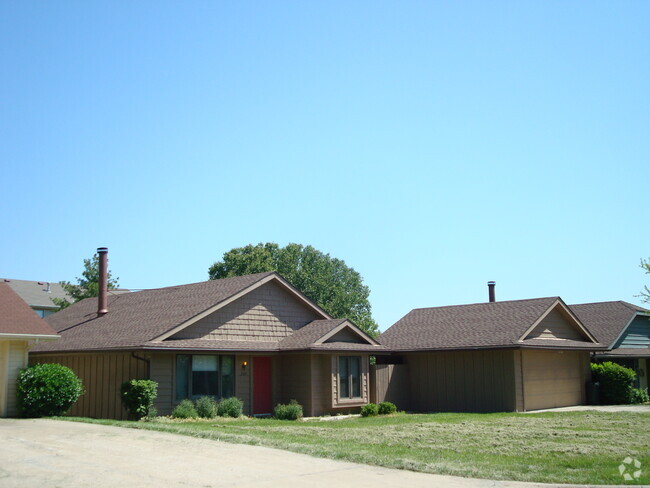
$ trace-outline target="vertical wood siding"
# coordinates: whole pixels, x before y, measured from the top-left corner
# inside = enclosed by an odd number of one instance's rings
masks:
[[[294,399],[302,405],[305,416],[313,416],[311,393],[311,358],[309,354],[290,354],[281,356],[282,373],[281,396],[282,400],[282,404]]]
[[[202,339],[276,341],[288,336],[296,330],[313,320],[323,318],[276,282],[269,282],[174,335],[172,339]]]
[[[82,381],[86,392],[73,406],[68,415],[99,418],[125,419],[129,416],[122,406],[119,392],[122,382],[134,379],[146,379],[147,373],[147,366],[145,362],[132,357],[131,352],[100,352],[96,353],[61,354],[34,354],[30,355],[30,364],[43,363],[58,363],[71,368]]]
[[[401,410],[411,410],[408,369],[408,365],[402,364],[382,364],[370,366],[370,374],[369,381],[371,388],[370,401],[373,403],[379,403],[385,401],[392,402]]]
[[[411,403],[411,410],[420,412],[441,411],[464,412],[482,412],[513,411],[516,407],[515,390],[514,351],[485,351],[468,351],[413,353],[405,354],[405,363],[408,367],[408,373]]]

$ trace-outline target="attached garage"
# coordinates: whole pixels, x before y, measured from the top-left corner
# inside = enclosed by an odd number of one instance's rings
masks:
[[[584,404],[586,397],[586,383],[590,376],[589,366],[590,352],[605,349],[558,296],[535,299],[416,309],[411,311],[379,337],[379,341],[392,351],[392,357],[379,361],[385,364],[375,368],[376,383],[374,397],[379,401],[396,397],[397,390],[407,406],[397,406],[421,412],[450,411],[485,412],[508,411],[525,411]],[[392,379],[406,376],[409,380],[407,393],[392,384]],[[389,376],[391,369],[383,365],[404,369],[405,374]]]

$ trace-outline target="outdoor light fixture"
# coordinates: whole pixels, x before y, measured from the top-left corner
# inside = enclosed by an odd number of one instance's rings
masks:
[[[242,366],[242,371],[245,371],[248,364],[248,361],[242,361],[241,368]]]

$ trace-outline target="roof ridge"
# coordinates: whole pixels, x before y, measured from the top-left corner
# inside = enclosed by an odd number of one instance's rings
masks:
[[[467,304],[445,305],[441,306],[427,307],[420,307],[414,308],[410,311],[420,310],[437,309],[450,308],[461,307],[465,307],[479,305],[488,305],[492,303],[495,304],[514,303],[536,301],[547,300],[552,299],[557,300],[561,300],[561,297],[557,296],[551,296],[547,297],[543,297],[528,299],[506,300],[491,302],[479,302]]]
[[[254,273],[249,274],[216,279],[210,279],[202,281],[189,283],[173,285],[163,287],[153,288],[138,289],[138,291],[131,292],[130,294],[140,293],[144,292],[157,291],[169,289],[176,289],[196,285],[208,283],[213,282],[218,282],[228,280],[232,280],[242,278],[249,278],[257,276],[261,279],[272,274],[279,274],[275,271],[266,271],[268,272]]]

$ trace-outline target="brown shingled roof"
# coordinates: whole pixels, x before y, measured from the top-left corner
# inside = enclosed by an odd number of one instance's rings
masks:
[[[476,304],[414,309],[379,336],[380,343],[394,350],[422,350],[490,348],[531,346],[535,347],[574,348],[603,349],[602,345],[591,342],[571,344],[578,341],[552,341],[535,339],[527,340],[523,343],[518,340],[552,307],[558,303],[563,303],[559,297],[548,297],[535,299],[481,303]]]
[[[229,278],[110,296],[108,302],[109,313],[102,316],[97,316],[97,298],[88,298],[76,303],[65,309],[47,317],[46,321],[63,337],[55,343],[39,345],[32,350],[35,352],[92,350],[139,347],[196,316],[218,303],[227,299],[275,273],[267,272],[237,277]]]
[[[0,283],[0,335],[5,334],[36,335],[56,336],[56,332],[41,318],[5,283]]]
[[[282,341],[244,341],[164,338],[187,322],[212,310],[215,306],[251,289],[257,284],[263,283],[273,276],[282,281],[281,277],[273,272],[263,273],[144,291],[109,297],[108,314],[97,316],[97,298],[85,299],[45,319],[63,336],[57,344],[38,345],[33,352],[73,351],[119,349],[167,349],[190,350],[251,351],[271,352],[285,350],[333,349],[348,350],[352,349],[365,350],[366,344],[339,343],[313,344],[318,340],[343,323],[348,322],[351,327],[356,327],[344,319],[332,319],[316,320],[303,327]],[[368,344],[369,348],[382,348]],[[321,316],[328,317],[323,311]]]
[[[599,302],[570,305],[571,309],[578,317],[594,334],[599,341],[607,346],[612,347],[614,342],[619,336],[623,330],[634,317],[638,313],[646,313],[650,314],[650,310],[622,301],[612,301],[608,302]]]

